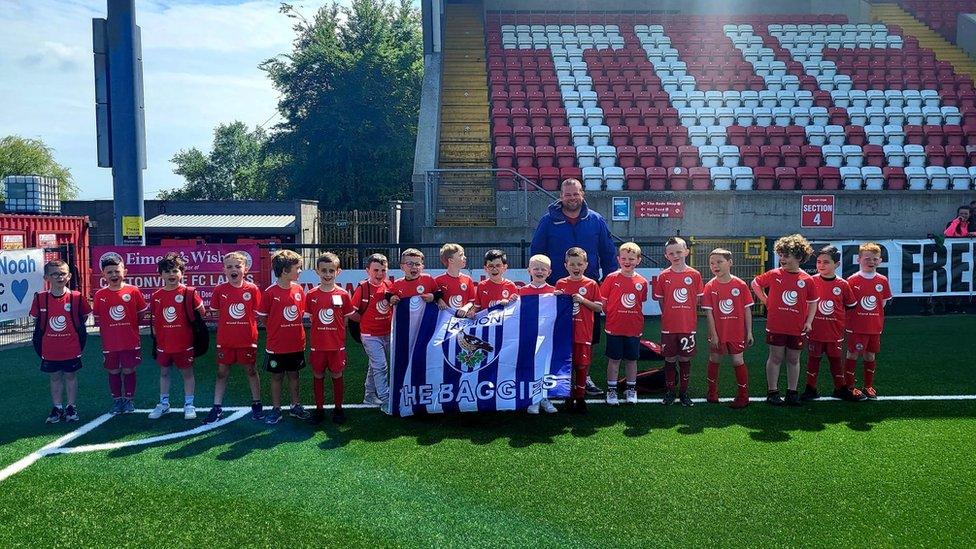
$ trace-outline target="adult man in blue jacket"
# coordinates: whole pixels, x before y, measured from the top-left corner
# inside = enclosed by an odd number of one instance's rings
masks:
[[[531,254],[543,254],[549,257],[552,263],[552,273],[548,280],[551,284],[568,275],[564,263],[565,252],[571,247],[578,246],[586,251],[588,260],[586,276],[598,281],[618,268],[616,261],[616,249],[605,219],[598,213],[588,209],[584,199],[582,185],[579,180],[570,178],[562,182],[560,199],[549,206],[548,211],[540,220],[531,243]]]

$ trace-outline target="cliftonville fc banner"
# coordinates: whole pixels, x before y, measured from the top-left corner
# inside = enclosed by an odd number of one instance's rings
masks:
[[[391,344],[390,401],[388,413],[396,417],[432,413],[520,410],[540,401],[543,397],[558,398],[569,396],[572,362],[572,320],[573,304],[570,296],[524,296],[504,307],[496,307],[479,312],[473,319],[455,318],[453,309],[439,310],[435,303],[427,304],[418,296],[399,303],[395,311]]]

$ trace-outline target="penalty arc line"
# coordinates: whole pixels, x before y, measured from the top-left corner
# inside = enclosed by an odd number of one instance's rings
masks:
[[[68,443],[84,435],[103,424],[113,417],[110,413],[106,413],[102,415],[77,429],[62,436],[39,449],[31,453],[0,471],[0,483],[12,476],[24,470],[45,455],[48,451],[59,448]]]

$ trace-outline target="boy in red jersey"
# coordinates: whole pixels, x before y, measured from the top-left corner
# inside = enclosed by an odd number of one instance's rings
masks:
[[[392,307],[396,306],[400,300],[419,296],[423,301],[429,303],[434,301],[434,294],[437,290],[437,285],[432,276],[424,272],[424,255],[419,249],[409,248],[401,253],[400,266],[405,276],[394,281],[390,294],[389,302]]]
[[[484,261],[484,268],[490,277],[480,282],[477,287],[477,295],[476,304],[479,311],[494,306],[506,306],[511,301],[518,298],[518,287],[511,281],[503,277],[508,267],[507,255],[502,250],[492,249],[485,254]]]
[[[40,371],[49,374],[50,390],[53,406],[45,423],[71,422],[80,420],[76,408],[77,386],[76,372],[82,368],[81,356],[87,334],[85,324],[92,311],[87,301],[79,292],[69,290],[70,272],[67,264],[60,260],[51,260],[44,265],[44,278],[50,289],[36,293],[29,314],[35,318],[34,341],[35,350],[41,359]],[[62,389],[67,396],[67,407],[63,406]]]
[[[476,311],[475,303],[476,295],[475,285],[469,275],[460,273],[466,266],[466,258],[463,247],[458,244],[448,243],[442,246],[440,250],[441,261],[448,271],[435,278],[439,292],[438,305],[441,310],[450,307],[456,310],[456,316],[461,317],[473,318]]]
[[[613,406],[619,405],[618,389],[619,363],[624,362],[626,377],[625,399],[628,404],[637,404],[636,385],[636,362],[639,358],[640,346],[640,337],[643,332],[644,320],[642,307],[648,296],[648,281],[635,271],[641,260],[641,249],[636,243],[627,242],[618,247],[618,270],[608,275],[600,286],[600,295],[606,318],[605,330],[607,337],[605,353],[608,359],[607,374],[608,389],[606,396],[606,403]]]
[[[367,258],[366,267],[367,279],[360,282],[353,295],[352,302],[357,310],[348,318],[361,324],[361,341],[368,360],[363,404],[373,406],[383,404],[389,397],[387,358],[389,351],[393,312],[386,295],[392,291],[392,284],[387,277],[388,261],[385,255],[374,254]]]
[[[161,276],[164,286],[153,294],[151,300],[151,307],[153,327],[156,340],[156,360],[160,368],[160,401],[149,415],[149,419],[158,419],[169,412],[170,368],[175,366],[181,373],[184,385],[184,419],[189,420],[196,419],[196,412],[194,404],[195,380],[193,368],[194,355],[191,311],[203,312],[204,308],[202,300],[196,291],[192,291],[182,283],[186,265],[182,257],[174,252],[170,252],[157,263],[157,269]]]
[[[257,285],[246,279],[248,268],[248,259],[242,252],[231,252],[223,257],[223,266],[226,281],[215,287],[209,308],[217,313],[217,368],[214,395],[214,403],[204,423],[212,423],[222,419],[222,400],[226,390],[231,365],[238,364],[244,367],[251,393],[251,418],[256,421],[263,419],[260,381],[256,366],[258,332],[257,327],[257,312],[260,306],[261,292]]]
[[[148,310],[148,305],[139,288],[125,283],[125,269],[121,256],[113,253],[106,256],[100,261],[103,277],[109,285],[95,292],[93,303],[93,311],[101,336],[103,352],[103,365],[108,373],[109,388],[114,401],[110,413],[114,415],[134,412],[134,405],[132,401],[136,385],[136,368],[141,362],[141,340],[139,329],[141,316]]]
[[[313,423],[321,423],[324,418],[324,378],[327,370],[332,381],[334,407],[332,417],[334,423],[341,424],[346,420],[342,406],[344,390],[343,372],[346,366],[346,317],[354,312],[351,298],[345,290],[335,284],[336,277],[341,273],[340,260],[335,254],[327,252],[318,257],[316,261],[316,271],[320,279],[320,284],[305,295],[308,313],[311,317],[311,350],[310,359],[313,376],[313,389],[316,407],[312,414]]]
[[[848,389],[854,390],[856,363],[859,356],[863,358],[864,384],[863,394],[869,399],[877,400],[877,393],[874,387],[874,381],[876,365],[876,355],[880,350],[880,338],[884,324],[884,308],[893,295],[887,278],[876,271],[882,260],[882,251],[879,245],[873,242],[862,244],[859,248],[858,259],[860,270],[847,279],[853,293],[856,303],[849,315],[847,325],[848,341],[847,358],[845,366],[845,382]]]
[[[863,400],[863,395],[855,389],[847,390],[845,383],[844,367],[841,361],[846,315],[846,310],[854,306],[855,300],[849,284],[843,278],[836,276],[836,270],[839,265],[840,253],[836,247],[828,245],[817,252],[816,257],[817,274],[811,277],[819,299],[809,335],[806,389],[801,396],[801,400],[815,400],[820,397],[817,388],[817,380],[822,356],[826,353],[834,386],[833,397],[847,400]]]
[[[283,377],[288,376],[291,404],[288,414],[298,419],[307,420],[311,415],[300,404],[299,373],[305,366],[305,332],[303,320],[305,313],[305,296],[302,287],[296,283],[301,273],[301,256],[291,250],[281,250],[272,256],[272,269],[278,281],[266,289],[261,299],[257,313],[264,321],[267,332],[265,369],[272,374],[271,391],[272,408],[265,417],[265,422],[271,426],[281,421],[281,394]]]
[[[541,295],[554,294],[555,288],[546,282],[552,271],[551,266],[551,262],[547,256],[539,254],[530,256],[528,270],[530,277],[530,282],[519,289],[519,296],[537,296]],[[539,403],[530,405],[526,410],[528,414],[539,414],[540,408],[547,413],[557,413],[556,409],[549,399],[545,395],[543,391],[543,398]]]
[[[693,402],[688,394],[691,365],[691,361],[695,354],[696,346],[695,336],[697,329],[697,305],[703,291],[702,274],[687,265],[686,261],[690,251],[684,239],[672,236],[665,244],[665,256],[671,265],[659,274],[654,287],[652,297],[661,304],[662,316],[661,322],[662,352],[665,359],[666,392],[662,401],[663,405],[672,405],[675,399],[675,379],[680,363],[680,375],[679,398],[682,406],[693,406]]]
[[[752,307],[754,303],[748,285],[741,279],[731,274],[732,254],[728,249],[716,248],[710,252],[708,259],[711,272],[714,276],[704,287],[701,307],[705,310],[709,331],[709,361],[707,367],[707,402],[718,403],[718,374],[722,355],[729,355],[733,364],[737,386],[737,394],[730,407],[736,409],[744,408],[749,404],[748,381],[748,371],[743,358],[744,350],[754,343],[752,328]]]
[[[785,357],[787,364],[787,375],[788,389],[785,404],[791,406],[801,406],[797,389],[799,377],[799,359],[805,336],[810,332],[818,298],[815,287],[809,275],[800,269],[800,265],[808,259],[813,251],[808,241],[798,234],[781,237],[773,246],[778,256],[780,267],[763,273],[753,280],[752,288],[758,298],[767,308],[767,342],[769,346],[769,355],[766,366],[768,390],[766,402],[774,406],[783,406],[784,402],[778,391],[780,368]]]
[[[573,304],[573,385],[571,398],[567,400],[567,411],[574,413],[586,413],[586,381],[588,377],[591,360],[592,335],[594,324],[594,313],[602,313],[603,307],[599,295],[599,286],[596,281],[584,276],[588,264],[586,252],[582,248],[572,247],[567,250],[565,257],[565,267],[570,275],[557,281],[556,294],[572,295]]]

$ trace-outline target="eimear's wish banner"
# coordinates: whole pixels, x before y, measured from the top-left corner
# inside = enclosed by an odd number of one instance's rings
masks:
[[[435,303],[428,304],[418,297],[400,301],[395,310],[391,346],[390,403],[386,413],[401,417],[427,413],[480,412],[524,409],[545,397],[558,398],[569,396],[572,366],[572,301],[570,296],[524,296],[504,307],[496,307],[479,312],[473,319],[455,318],[453,309],[439,310]]]

